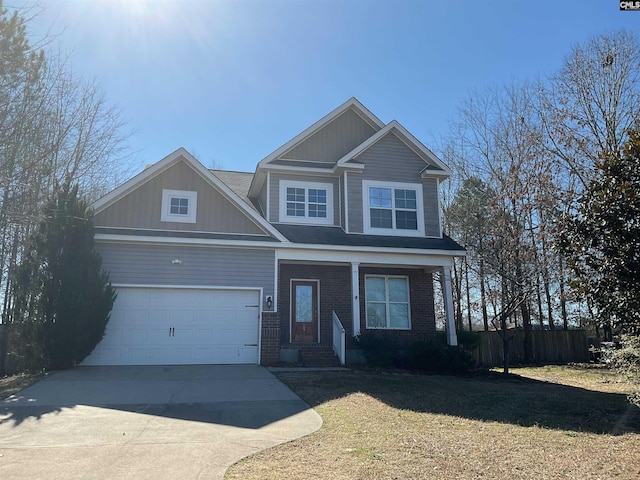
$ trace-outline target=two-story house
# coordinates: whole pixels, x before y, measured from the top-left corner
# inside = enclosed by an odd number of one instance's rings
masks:
[[[436,334],[433,279],[436,271],[442,283],[449,345],[457,344],[452,311],[451,266],[453,257],[465,254],[462,247],[442,233],[438,185],[452,173],[443,162],[395,120],[385,124],[353,97],[258,163],[254,173],[208,170],[184,149],[177,150],[112,191],[94,204],[97,245],[118,294],[103,340],[83,363],[88,365],[245,363],[269,365],[301,359],[307,364],[339,358],[344,364],[345,340],[368,330],[404,341],[426,339]]]

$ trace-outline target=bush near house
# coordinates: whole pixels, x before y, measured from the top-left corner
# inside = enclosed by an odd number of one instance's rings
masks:
[[[370,332],[361,333],[354,342],[362,350],[368,365],[376,367],[389,368],[398,368],[425,373],[462,374],[467,372],[473,368],[474,362],[471,352],[479,343],[479,337],[472,332],[460,332],[458,347],[447,346],[445,335],[438,335],[432,340],[421,340],[412,342],[408,344],[399,344],[396,340]]]

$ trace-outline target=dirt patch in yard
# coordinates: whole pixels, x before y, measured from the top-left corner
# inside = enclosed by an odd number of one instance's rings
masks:
[[[15,375],[7,376],[0,378],[0,400],[4,399],[30,386],[45,377],[45,373],[38,373],[34,374],[30,373],[24,373]]]
[[[279,373],[278,377],[310,404],[323,417],[323,427],[313,435],[257,454],[238,463],[227,472],[226,479],[367,479],[585,479],[614,478],[630,480],[640,478],[640,415],[637,409],[628,406],[625,396],[628,385],[608,373],[586,372],[580,369],[562,370],[552,369],[525,369],[507,379],[495,374],[476,377],[420,376],[404,374],[363,371]]]

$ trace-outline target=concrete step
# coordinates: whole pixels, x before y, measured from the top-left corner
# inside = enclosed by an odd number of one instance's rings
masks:
[[[288,351],[288,358],[292,359],[295,357],[297,360],[296,364],[300,364],[306,367],[336,367],[341,365],[338,358],[335,354],[332,346],[313,344],[290,344],[282,347]],[[297,351],[298,355],[293,354]]]

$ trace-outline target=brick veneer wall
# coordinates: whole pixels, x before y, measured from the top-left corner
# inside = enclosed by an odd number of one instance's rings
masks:
[[[260,364],[264,366],[269,366],[276,365],[279,361],[280,339],[280,317],[278,313],[270,312],[263,312],[262,315],[261,342],[261,357]]]
[[[348,336],[352,336],[351,277],[351,266],[312,265],[292,264],[280,264],[278,308],[280,312],[280,339],[283,344],[288,344],[290,339],[290,279],[319,280],[320,324],[320,343],[326,345],[332,345],[333,326],[332,311],[336,312],[344,326]]]
[[[403,343],[407,343],[416,340],[427,340],[436,335],[436,327],[434,301],[433,278],[432,274],[419,269],[384,268],[374,267],[360,267],[359,271],[360,281],[360,288],[361,332],[373,332],[377,335],[384,336],[390,336]],[[365,286],[365,276],[370,274],[389,275],[403,275],[409,277],[409,283],[411,330],[385,330],[377,329],[367,330],[366,325]]]

